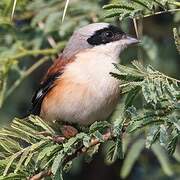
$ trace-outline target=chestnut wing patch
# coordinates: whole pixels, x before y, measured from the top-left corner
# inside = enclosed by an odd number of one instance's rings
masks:
[[[46,77],[45,81],[44,81],[40,84],[39,88],[35,93],[32,99],[32,106],[30,111],[32,113],[30,114],[39,115],[41,110],[41,105],[43,101],[44,98],[49,91],[55,86],[54,82],[62,73],[63,72],[60,72],[52,74],[47,77]]]
[[[41,105],[43,101],[44,98],[56,84],[55,83],[56,79],[60,77],[63,73],[64,72],[64,68],[70,63],[74,61],[75,59],[74,57],[67,59],[61,57],[63,56],[61,56],[57,59],[56,59],[52,66],[49,68],[40,85],[38,89],[35,93],[32,99],[32,104],[30,112],[35,115],[40,115],[41,109]]]
[[[67,65],[75,60],[75,58],[73,57],[69,59],[65,59],[61,57],[57,58],[54,63],[48,70],[40,85],[39,89],[35,92],[35,94],[32,99],[32,106],[30,112],[35,115],[40,115],[41,108],[41,104],[42,104],[44,98],[51,89],[55,86],[55,82],[57,78],[58,78],[63,74],[64,70],[64,69]]]

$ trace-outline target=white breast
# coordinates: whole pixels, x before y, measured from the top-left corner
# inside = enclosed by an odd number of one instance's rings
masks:
[[[73,96],[71,99],[65,102],[63,112],[67,112],[63,116],[65,120],[70,121],[78,122],[82,124],[90,124],[95,121],[107,119],[114,109],[118,101],[119,93],[119,82],[109,74],[111,72],[115,69],[112,63],[117,61],[111,57],[105,54],[95,53],[97,51],[94,50],[82,53],[81,53],[76,56],[77,60],[69,65],[65,71],[64,75],[68,78],[73,79],[72,83],[77,85],[74,94],[69,93],[69,96]],[[81,91],[81,87],[85,87],[85,91]],[[68,92],[67,95],[68,97]]]
[[[106,94],[111,94],[114,89],[118,85],[118,81],[109,74],[111,72],[115,69],[113,63],[115,63],[115,60],[111,57],[104,54],[99,54],[95,52],[91,51],[89,52],[81,53],[76,56],[78,60],[68,66],[66,70],[66,73],[72,74],[73,76],[74,81],[78,83],[80,82],[83,84],[87,84],[91,90],[97,92],[94,94],[98,94],[105,98]]]
[[[83,125],[87,125],[93,123],[94,121],[105,120],[108,118],[113,111],[118,101],[119,93],[119,82],[109,74],[111,72],[115,69],[112,63],[116,62],[115,56],[110,56],[105,53],[99,53],[95,48],[76,55],[76,60],[68,65],[64,71],[63,75],[60,78],[64,87],[54,87],[62,90],[57,90],[58,94],[56,94],[56,100],[52,102],[53,103],[48,102],[49,106],[44,110],[46,118],[47,119],[61,120],[65,121],[78,123]],[[50,100],[53,98],[51,96]],[[42,115],[43,117],[43,110]]]

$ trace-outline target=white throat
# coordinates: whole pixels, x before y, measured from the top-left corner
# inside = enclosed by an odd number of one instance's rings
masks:
[[[117,48],[117,43],[116,45],[114,44],[110,45],[110,43],[105,45],[95,47],[76,54],[76,60],[67,67],[66,72],[67,72],[71,73],[74,78],[75,76],[76,81],[78,82],[90,84],[96,88],[102,86],[106,85],[109,86],[107,82],[112,82],[116,81],[109,73],[114,71],[115,69],[113,63],[119,63],[120,59],[119,58],[119,48]]]
[[[117,64],[119,61],[119,56],[122,51],[125,47],[126,46],[122,45],[120,41],[117,41],[109,43],[96,46],[92,48],[92,51],[97,52],[97,54],[101,54],[107,56],[107,57],[111,57],[113,62],[115,61]]]

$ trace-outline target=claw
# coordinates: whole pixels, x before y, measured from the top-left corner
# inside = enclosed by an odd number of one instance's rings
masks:
[[[75,136],[78,132],[77,129],[69,125],[65,125],[61,127],[61,131],[64,137],[68,139]]]

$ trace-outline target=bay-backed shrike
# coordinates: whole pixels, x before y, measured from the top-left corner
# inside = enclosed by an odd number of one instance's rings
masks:
[[[113,63],[119,63],[119,56],[123,49],[132,44],[138,43],[138,40],[127,35],[119,28],[106,23],[93,23],[81,28],[74,32],[66,47],[60,56],[48,70],[38,90],[32,100],[32,113],[38,115],[48,122],[61,121],[83,125],[89,125],[96,121],[105,120],[110,116],[118,102],[119,96],[120,96],[119,81],[111,76],[110,74],[114,69]]]

